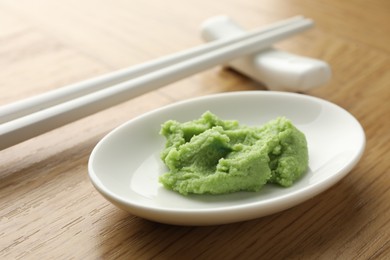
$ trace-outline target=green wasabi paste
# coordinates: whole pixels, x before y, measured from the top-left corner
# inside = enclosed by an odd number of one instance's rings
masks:
[[[290,186],[305,173],[308,167],[308,150],[305,136],[287,119],[283,117],[277,118],[259,127],[240,126],[237,121],[223,121],[210,112],[205,112],[200,119],[182,123],[171,120],[164,123],[160,132],[166,139],[166,145],[161,154],[162,159],[170,171],[162,175],[159,180],[165,188],[176,191],[184,195],[191,194],[223,194],[240,191],[258,191],[267,183],[274,183],[286,187]]]

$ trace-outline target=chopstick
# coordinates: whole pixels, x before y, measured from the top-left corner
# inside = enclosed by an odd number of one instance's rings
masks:
[[[48,131],[125,101],[132,98],[215,66],[266,48],[279,41],[309,28],[313,25],[313,21],[302,17],[294,17],[249,33],[213,42],[133,67],[112,73],[56,90],[31,98],[0,107],[0,150],[4,149]]]
[[[174,64],[197,56],[242,40],[255,36],[260,33],[264,33],[268,31],[274,30],[304,19],[301,15],[272,24],[241,36],[238,36],[225,39],[177,53],[135,66],[114,72],[58,89],[4,106],[0,108],[0,124],[17,118],[46,108],[72,99],[131,79],[136,77]]]

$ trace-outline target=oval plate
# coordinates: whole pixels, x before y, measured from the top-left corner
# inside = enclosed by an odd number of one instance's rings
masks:
[[[294,206],[316,195],[330,187],[342,178],[356,165],[362,154],[365,146],[365,134],[360,124],[350,113],[336,105],[321,99],[300,94],[268,91],[246,91],[212,95],[176,103],[142,115],[118,127],[103,138],[94,148],[89,161],[89,176],[96,189],[108,200],[119,207],[137,216],[154,221],[171,224],[184,225],[215,225],[248,220],[271,214]],[[224,195],[196,195],[184,196],[164,188],[158,181],[158,177],[167,171],[159,156],[166,141],[159,133],[161,124],[170,119],[182,122],[198,118],[208,110],[225,120],[238,120],[240,124],[253,125],[260,125],[279,116],[284,116],[291,120],[306,136],[309,149],[309,171],[291,187],[285,188],[274,185],[266,185],[260,192],[240,192]]]

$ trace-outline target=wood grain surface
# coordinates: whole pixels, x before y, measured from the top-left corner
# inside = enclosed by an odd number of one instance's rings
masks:
[[[287,259],[390,259],[390,159],[390,2],[386,0],[354,0],[348,1],[326,0],[309,1],[299,0],[284,1],[280,0],[192,0],[184,1],[66,0],[51,1],[0,0],[0,106],[20,99],[201,44],[198,27],[206,19],[215,15],[227,14],[249,29],[300,14],[313,18],[316,22],[316,28],[276,44],[281,49],[327,61],[332,66],[333,78],[327,85],[304,93],[331,101],[346,109],[358,119],[364,128],[367,140],[366,150],[360,162],[347,176],[332,188],[300,205],[279,213],[249,221],[219,226],[193,227],[172,226],[151,222],[134,216],[111,205],[92,187],[87,174],[87,162],[91,151],[100,138],[120,124],[146,112],[180,100],[214,93],[243,90],[265,90],[264,86],[229,70],[218,68],[211,69],[60,128],[0,152],[0,259]]]

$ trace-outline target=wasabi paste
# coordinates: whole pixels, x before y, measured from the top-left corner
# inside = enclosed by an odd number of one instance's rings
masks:
[[[172,120],[163,123],[160,133],[166,138],[166,146],[160,155],[170,172],[161,175],[159,180],[166,188],[180,193],[184,195],[191,194],[223,194],[241,191],[258,191],[267,183],[273,183],[286,187],[290,186],[306,172],[308,167],[308,150],[305,136],[287,119],[283,117],[277,118],[259,127],[240,126],[237,121],[223,121],[210,112],[206,112],[199,119],[182,123]]]

